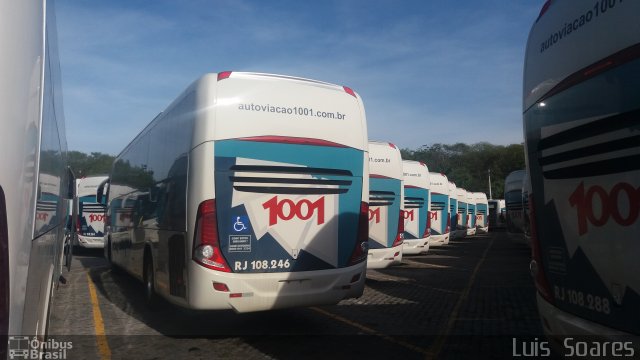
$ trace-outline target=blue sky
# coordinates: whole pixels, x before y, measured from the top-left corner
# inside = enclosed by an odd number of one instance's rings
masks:
[[[425,144],[487,141],[496,144],[522,143],[522,71],[525,45],[529,30],[542,5],[542,0],[499,1],[355,0],[326,1],[218,0],[126,0],[121,1],[57,0],[56,6],[66,122],[69,150],[118,154],[140,130],[194,80],[205,73],[229,70],[274,73],[303,77],[349,86],[360,94],[365,104],[370,139],[390,141],[403,148],[416,149]]]

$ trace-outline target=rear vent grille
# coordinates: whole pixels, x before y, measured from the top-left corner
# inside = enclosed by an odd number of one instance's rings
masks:
[[[418,197],[409,197],[405,196],[404,208],[406,209],[417,208],[421,208],[423,207],[425,202],[424,198]]]
[[[538,147],[538,162],[543,168],[543,176],[548,179],[562,179],[588,177],[618,173],[636,170],[640,169],[640,135],[637,134],[638,124],[637,120],[640,115],[640,110],[633,111],[604,118],[571,128],[554,134],[540,140]]]
[[[434,211],[439,211],[444,209],[445,207],[445,203],[443,202],[431,202],[431,210]]]
[[[393,204],[395,200],[396,194],[391,191],[370,191],[369,198],[369,206],[389,206]]]
[[[258,193],[287,194],[341,194],[347,192],[352,183],[351,179],[332,179],[322,178],[323,176],[332,177],[352,177],[352,173],[348,170],[285,166],[245,165],[235,165],[230,168],[234,173],[229,179],[233,184],[233,188],[237,191]]]

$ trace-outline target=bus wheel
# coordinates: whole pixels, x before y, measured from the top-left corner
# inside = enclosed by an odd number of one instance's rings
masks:
[[[112,259],[111,239],[110,236],[109,236],[105,245],[106,251],[106,258],[109,265],[113,266]]]
[[[151,255],[147,252],[145,256],[144,265],[144,274],[145,296],[145,301],[149,307],[154,308],[157,304],[157,296],[155,292],[153,262]]]

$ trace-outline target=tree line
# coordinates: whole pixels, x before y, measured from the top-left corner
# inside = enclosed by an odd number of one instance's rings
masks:
[[[491,177],[491,193],[493,198],[503,198],[505,177],[512,171],[525,168],[524,151],[524,144],[496,145],[484,142],[469,145],[463,143],[426,145],[414,150],[410,149],[401,149],[403,159],[425,162],[431,172],[439,172],[444,174],[459,187],[472,191],[485,192],[489,197],[489,172]],[[77,177],[109,174],[116,156],[95,152],[88,154],[77,151],[69,151],[68,156],[69,162]]]
[[[454,182],[457,186],[473,192],[485,192],[489,198],[489,173],[491,178],[491,196],[496,199],[504,198],[504,179],[510,172],[525,168],[524,149],[524,144],[496,145],[484,142],[474,144],[457,143],[452,145],[437,143],[429,146],[425,145],[416,150],[406,149],[401,149],[403,159],[408,160],[423,161],[428,167],[430,172],[437,172],[445,174],[449,180]]]

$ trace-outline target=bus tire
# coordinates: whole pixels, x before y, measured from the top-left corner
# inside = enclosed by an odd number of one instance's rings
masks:
[[[114,267],[114,265],[112,259],[112,245],[111,238],[109,235],[107,238],[107,243],[105,244],[106,250],[106,259],[110,266],[113,267]]]
[[[144,275],[143,273],[145,296],[145,301],[150,308],[155,308],[158,302],[157,295],[155,291],[155,280],[153,266],[153,260],[150,251],[146,249],[144,259]]]

